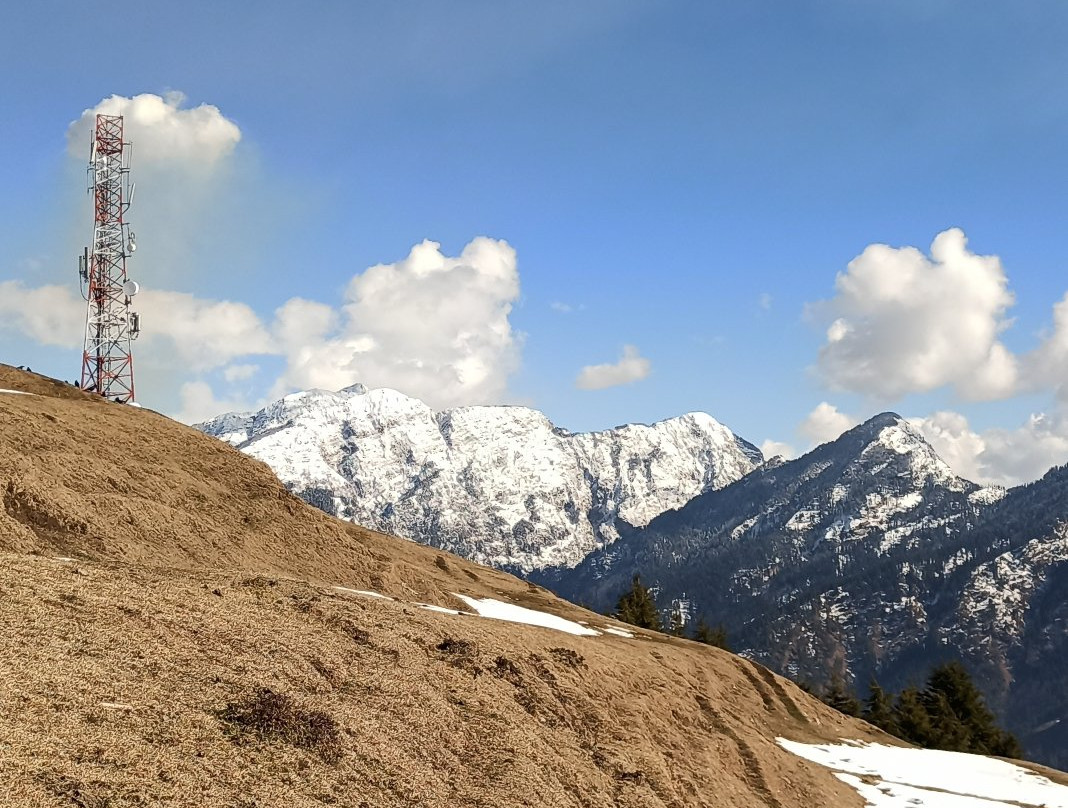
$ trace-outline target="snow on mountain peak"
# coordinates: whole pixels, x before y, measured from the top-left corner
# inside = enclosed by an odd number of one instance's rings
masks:
[[[482,563],[524,571],[551,566],[573,566],[594,549],[616,539],[616,519],[641,527],[666,510],[677,509],[699,493],[728,485],[764,461],[759,451],[705,413],[690,413],[650,425],[632,424],[591,433],[572,433],[557,427],[538,410],[515,406],[470,406],[435,412],[420,401],[393,390],[354,385],[338,392],[314,390],[289,395],[252,414],[224,414],[197,427],[222,439],[270,465],[285,485],[320,508],[363,525],[443,547]]]

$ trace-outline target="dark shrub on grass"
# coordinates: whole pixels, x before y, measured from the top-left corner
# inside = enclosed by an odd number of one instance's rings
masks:
[[[335,719],[325,711],[300,708],[289,695],[275,692],[268,688],[262,688],[241,701],[229,703],[219,714],[221,719],[230,725],[236,738],[251,733],[268,740],[275,740],[316,752],[326,763],[336,763],[341,757],[341,741],[339,728]]]

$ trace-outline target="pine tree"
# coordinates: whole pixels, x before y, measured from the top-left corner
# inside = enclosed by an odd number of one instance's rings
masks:
[[[932,739],[932,730],[929,715],[921,699],[919,691],[914,687],[908,687],[901,691],[895,702],[894,709],[894,720],[899,730],[898,736],[905,740],[920,746],[929,746]]]
[[[619,598],[614,616],[621,621],[640,627],[657,631],[661,631],[661,618],[654,599],[649,589],[642,585],[639,574],[633,577],[631,588]]]
[[[869,685],[869,696],[865,701],[862,713],[863,719],[886,732],[897,735],[899,731],[895,720],[892,695],[887,693],[873,676]]]
[[[855,717],[861,717],[861,704],[854,694],[848,689],[840,676],[834,675],[822,698],[825,703],[844,714]]]
[[[961,662],[949,662],[935,668],[930,675],[922,697],[931,719],[932,729],[936,737],[933,742],[941,749],[1008,756],[1019,756],[1020,749],[1015,737],[998,727],[996,719]]]
[[[714,627],[710,627],[703,618],[699,618],[696,625],[693,639],[698,642],[720,648],[729,651],[731,650],[726,629],[722,623],[718,624]]]

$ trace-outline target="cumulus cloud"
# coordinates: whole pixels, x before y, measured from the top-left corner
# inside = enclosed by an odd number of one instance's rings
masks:
[[[970,253],[964,233],[955,228],[937,234],[928,257],[913,247],[895,248],[881,244],[870,245],[837,276],[835,298],[812,307],[810,311],[829,323],[817,366],[830,386],[888,399],[949,385],[967,399],[1001,398],[1014,392],[1018,375],[1018,361],[997,338],[1009,323],[1004,314],[1014,301],[998,257]]]
[[[770,439],[766,439],[761,443],[759,447],[766,460],[776,457],[781,457],[787,461],[796,457],[797,453],[794,447],[790,444]]]
[[[1068,462],[1068,418],[1063,414],[1033,414],[1020,426],[1014,429],[994,428],[979,432],[972,429],[964,414],[942,410],[926,417],[909,419],[957,474],[976,482],[1009,486],[1037,479],[1051,467]]]
[[[810,441],[810,446],[814,446],[835,440],[848,430],[857,425],[859,421],[855,418],[839,411],[837,407],[827,402],[820,402],[805,418],[798,427],[798,432]]]
[[[404,260],[375,266],[351,278],[340,310],[311,301],[291,299],[276,313],[275,332],[287,359],[287,369],[273,392],[309,387],[340,388],[358,381],[372,387],[392,387],[419,398],[438,408],[467,404],[500,402],[506,395],[507,379],[519,366],[520,337],[511,327],[509,316],[520,291],[515,250],[504,241],[481,237],[473,239],[456,258],[443,255],[439,244],[429,240],[415,246]]]
[[[28,288],[18,281],[2,281],[0,285],[0,330],[24,335],[42,345],[70,348],[80,347],[83,343],[86,314],[86,303],[74,294],[69,286],[51,285]]]
[[[610,363],[586,366],[582,368],[575,382],[577,388],[584,390],[597,390],[632,383],[645,379],[651,371],[651,364],[649,360],[640,356],[639,349],[632,345],[625,345],[620,359],[615,363]]]
[[[250,410],[250,405],[242,398],[218,398],[209,384],[202,380],[183,383],[179,389],[180,406],[174,417],[183,423],[192,424],[202,422],[226,412]]]
[[[217,282],[220,265],[232,273],[257,248],[270,213],[270,184],[261,177],[254,162],[240,159],[241,128],[214,106],[206,104],[185,108],[185,96],[175,91],[164,95],[142,94],[129,97],[114,95],[87,109],[67,127],[67,149],[72,166],[83,167],[89,156],[89,144],[97,113],[124,116],[124,140],[131,142],[131,180],[139,187],[126,218],[135,234],[140,248],[127,269],[145,287],[174,288],[174,277],[186,285],[200,280],[209,269]],[[88,202],[75,225],[79,240],[87,238]]]
[[[162,360],[166,356],[180,361],[182,367],[192,371],[202,371],[224,366],[237,357],[275,352],[274,341],[256,313],[245,303],[202,299],[187,293],[151,289],[135,298],[135,307],[141,315],[144,338],[138,342]],[[167,341],[162,345],[157,343],[161,339]]]
[[[184,168],[197,167],[210,168],[232,153],[241,138],[241,131],[235,123],[224,116],[216,106],[204,104],[188,109],[182,108],[186,96],[178,91],[163,95],[145,94],[128,97],[114,95],[83,111],[80,117],[71,123],[67,132],[68,153],[80,158],[87,158],[89,145],[97,114],[124,116],[124,139],[134,143],[138,169],[160,165],[178,165]]]
[[[1068,293],[1053,308],[1053,331],[1046,336],[1037,349],[1023,358],[1023,383],[1025,388],[1031,390],[1054,388],[1062,402],[1068,404]]]

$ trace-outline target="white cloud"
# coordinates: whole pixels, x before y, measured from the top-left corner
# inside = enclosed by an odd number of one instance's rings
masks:
[[[223,375],[227,382],[246,381],[254,377],[259,370],[259,366],[254,364],[235,364],[224,368]]]
[[[183,292],[152,290],[143,293],[136,298],[134,308],[141,314],[142,338],[138,343],[157,361],[171,364],[174,358],[182,368],[192,371],[202,371],[224,366],[239,357],[276,352],[274,341],[256,313],[244,303],[200,299]],[[162,346],[157,342],[161,337],[168,341]]]
[[[857,425],[859,421],[854,417],[841,412],[833,405],[826,402],[820,402],[805,418],[798,427],[798,432],[810,441],[810,446],[814,446],[835,440],[848,430]]]
[[[763,291],[758,298],[758,304],[761,309],[767,311],[772,308],[773,298],[771,294]]]
[[[114,95],[85,110],[68,128],[67,137],[68,153],[79,158],[88,158],[88,149],[97,114],[124,116],[124,139],[134,143],[136,161],[139,168],[162,164],[179,165],[186,169],[198,165],[208,168],[231,153],[241,138],[241,131],[235,123],[224,116],[217,107],[205,103],[191,109],[181,109],[186,97],[178,91],[163,95],[145,94],[129,97]]]
[[[624,345],[621,358],[617,362],[582,367],[575,383],[577,388],[584,390],[597,390],[632,383],[645,379],[651,371],[651,361],[640,356],[638,349],[632,345]]]
[[[1062,414],[1032,414],[1023,425],[1014,429],[994,428],[979,432],[973,430],[965,416],[955,412],[941,411],[924,418],[909,419],[921,432],[934,448],[959,475],[979,483],[1011,486],[1037,479],[1051,467],[1068,462],[1068,419]]]
[[[250,409],[250,405],[242,399],[221,399],[216,397],[210,385],[206,381],[199,380],[182,383],[179,391],[180,403],[180,409],[174,416],[176,420],[189,424],[205,421],[226,412],[237,411],[246,411]]]
[[[819,355],[819,371],[832,387],[889,399],[952,385],[960,395],[975,399],[1004,397],[1014,391],[1018,375],[1017,361],[998,340],[999,333],[1009,324],[1004,315],[1014,299],[998,257],[971,254],[963,231],[955,228],[940,233],[932,242],[930,259],[913,247],[895,248],[880,244],[869,245],[836,279],[836,297],[810,308],[812,312],[828,320],[827,340]]]
[[[84,167],[89,155],[89,144],[97,112],[124,116],[124,140],[131,142],[131,180],[139,187],[125,218],[137,235],[139,250],[129,263],[128,272],[145,288],[175,288],[177,282],[192,292],[197,282],[205,280],[208,270],[215,285],[235,268],[244,266],[244,256],[255,254],[272,214],[273,197],[270,183],[262,178],[253,160],[239,160],[237,148],[243,137],[240,127],[214,106],[206,104],[184,109],[184,96],[177,92],[164,95],[143,94],[130,97],[110,96],[84,112],[67,127],[67,150],[72,162]],[[90,203],[88,199],[75,225],[78,243],[89,236]]]
[[[403,261],[375,266],[351,278],[341,311],[311,301],[291,300],[277,311],[275,329],[287,358],[287,368],[274,393],[313,386],[337,389],[359,381],[371,387],[393,387],[439,408],[466,404],[499,402],[506,397],[507,379],[519,366],[520,336],[513,331],[508,317],[519,294],[519,278],[515,250],[506,242],[478,236],[456,257],[445,257],[437,242],[425,241],[415,246]]]
[[[797,454],[795,448],[791,445],[783,442],[767,439],[760,444],[760,449],[766,460],[779,456],[786,460],[796,458]]]
[[[28,288],[18,281],[2,281],[0,285],[0,330],[23,334],[40,344],[68,348],[79,348],[83,345],[86,314],[86,302],[75,296],[71,287],[52,285]]]
[[[1023,368],[1024,386],[1028,389],[1056,389],[1062,401],[1068,402],[1068,293],[1053,308],[1054,327],[1052,333],[1048,334],[1037,349],[1024,357],[1022,364]]]

